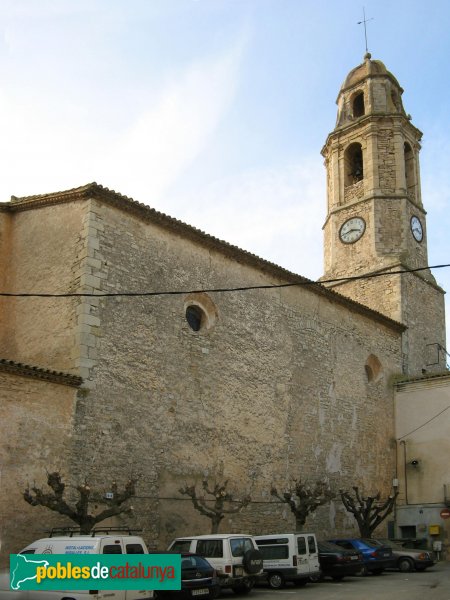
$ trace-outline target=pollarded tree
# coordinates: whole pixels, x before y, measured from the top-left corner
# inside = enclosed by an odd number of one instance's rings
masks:
[[[124,504],[135,495],[135,489],[137,478],[131,477],[122,491],[118,490],[117,482],[113,482],[111,486],[111,493],[106,497],[98,492],[93,492],[87,482],[75,487],[80,497],[74,505],[69,504],[64,498],[66,486],[60,472],[48,473],[47,483],[52,491],[46,492],[34,485],[33,487],[27,486],[23,494],[24,500],[33,506],[43,506],[69,518],[80,526],[80,534],[88,534],[96,524],[110,517],[122,514],[132,514],[132,508]],[[89,505],[94,504],[107,505],[104,509],[94,515],[91,511]]]
[[[312,513],[319,507],[331,501],[336,495],[329,486],[328,482],[321,480],[313,482],[303,482],[299,479],[293,481],[287,490],[281,493],[273,486],[271,490],[271,495],[279,499],[279,501],[288,505],[295,518],[296,531],[300,531],[304,526],[308,515]]]
[[[241,499],[237,499],[229,492],[227,492],[228,480],[221,484],[216,482],[211,489],[206,479],[202,481],[202,487],[204,491],[212,499],[205,498],[204,496],[198,497],[195,484],[190,486],[186,485],[184,488],[180,488],[179,492],[190,497],[194,507],[199,513],[207,517],[211,520],[211,533],[217,533],[219,528],[220,523],[226,514],[234,514],[238,513],[251,502],[251,498],[247,496]],[[210,507],[206,504],[213,502]]]
[[[372,496],[363,497],[360,493],[358,486],[353,486],[354,494],[352,495],[348,492],[340,490],[340,495],[345,508],[349,512],[353,515],[357,522],[361,537],[366,538],[370,538],[373,532],[393,510],[398,493],[391,495],[385,500],[381,500],[381,496],[380,492]]]

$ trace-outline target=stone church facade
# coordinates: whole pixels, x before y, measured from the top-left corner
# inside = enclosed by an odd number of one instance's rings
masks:
[[[389,495],[395,473],[394,382],[403,376],[422,374],[423,369],[444,370],[445,364],[428,365],[426,353],[430,343],[445,345],[443,295],[429,271],[332,284],[328,280],[426,265],[426,223],[420,193],[418,150],[420,134],[403,112],[400,86],[382,64],[367,57],[362,65],[350,73],[339,95],[338,123],[324,147],[328,180],[328,213],[325,225],[325,273],[323,283],[312,282],[95,183],[68,191],[11,200],[0,205],[0,272],[4,291],[23,294],[45,292],[75,295],[59,297],[0,297],[0,413],[2,478],[0,500],[2,554],[17,551],[49,525],[70,523],[44,509],[29,507],[20,496],[27,482],[45,483],[46,471],[59,469],[72,484],[85,480],[106,492],[111,481],[125,482],[132,473],[140,476],[132,523],[144,527],[144,536],[152,547],[163,549],[174,535],[209,532],[209,525],[177,491],[187,483],[227,479],[236,497],[250,495],[253,503],[221,524],[222,531],[276,532],[294,527],[290,513],[269,495],[273,484],[282,489],[294,479],[326,479],[335,489],[355,486]],[[348,532],[355,527],[337,500],[319,509],[307,526],[322,535]],[[170,291],[177,294],[127,296],[131,293]],[[433,308],[429,319],[421,311],[424,301]]]

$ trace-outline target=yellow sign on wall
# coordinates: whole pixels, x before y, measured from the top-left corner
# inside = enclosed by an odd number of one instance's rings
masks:
[[[429,534],[432,535],[439,535],[440,533],[440,526],[438,525],[430,525],[429,528]]]

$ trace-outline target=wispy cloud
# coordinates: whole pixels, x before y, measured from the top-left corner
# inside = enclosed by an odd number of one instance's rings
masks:
[[[151,203],[158,201],[205,148],[231,105],[239,80],[239,66],[242,46],[238,44],[231,51],[220,57],[190,66],[185,72],[172,74],[152,106],[133,123],[124,134],[116,138],[113,145],[97,163],[96,173],[99,178],[108,177],[108,183],[144,201]]]
[[[100,122],[96,128],[90,114],[95,90],[89,90],[73,100],[67,97],[63,107],[58,102],[58,98],[44,97],[32,89],[28,95],[25,85],[18,93],[12,88],[0,94],[0,158],[3,174],[0,186],[3,201],[12,193],[18,196],[56,190],[79,185],[94,180],[150,203],[162,197],[167,190],[206,147],[230,107],[239,82],[239,67],[245,40],[242,35],[232,47],[218,56],[191,63],[185,68],[172,71],[157,90],[151,90],[145,109],[139,114],[130,114],[128,124],[123,116],[121,126],[106,133]],[[124,98],[111,98],[110,103],[120,103]],[[127,105],[122,105],[122,114],[127,112]]]
[[[180,198],[170,198],[169,206],[171,211],[175,210],[178,217],[213,235],[293,271],[317,279],[322,273],[322,251],[323,243],[321,231],[325,213],[325,176],[322,166],[316,157],[298,158],[294,164],[284,165],[277,168],[256,169],[213,182],[191,195]]]

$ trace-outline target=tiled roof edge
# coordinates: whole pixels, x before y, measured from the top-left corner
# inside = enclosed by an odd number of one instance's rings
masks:
[[[409,390],[420,389],[422,385],[426,385],[428,383],[438,385],[445,385],[446,380],[450,380],[450,370],[433,373],[427,373],[421,376],[407,376],[400,378],[395,381],[394,386],[398,392]]]
[[[290,282],[302,284],[309,287],[312,291],[326,297],[330,300],[346,306],[358,313],[378,321],[398,332],[403,332],[407,328],[402,324],[339,293],[329,289],[320,283],[294,273],[256,255],[206,233],[197,228],[156,210],[147,205],[94,182],[77,188],[73,188],[69,190],[19,198],[12,196],[10,203],[0,203],[0,210],[3,206],[9,212],[28,210],[42,206],[92,198],[104,201],[122,210],[129,211],[144,219],[168,228],[178,233],[212,248],[241,263],[249,264],[275,276],[282,278]]]
[[[5,359],[0,359],[0,371],[12,373],[36,379],[40,379],[74,387],[78,387],[83,383],[83,379],[78,376],[66,373],[42,368],[42,367],[33,366]]]

